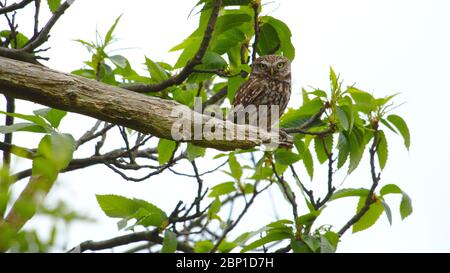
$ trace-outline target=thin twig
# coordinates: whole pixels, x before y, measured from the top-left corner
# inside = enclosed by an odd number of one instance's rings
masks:
[[[181,71],[180,73],[162,82],[156,84],[144,85],[140,85],[122,86],[126,89],[140,93],[157,92],[161,91],[168,87],[175,85],[180,84],[191,75],[196,65],[201,64],[203,58],[209,45],[215,26],[218,17],[222,2],[222,0],[214,0],[211,16],[208,22],[200,47],[193,58],[186,65]]]

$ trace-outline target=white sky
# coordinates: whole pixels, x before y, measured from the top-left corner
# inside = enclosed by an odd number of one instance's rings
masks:
[[[450,97],[448,84],[450,56],[450,2],[443,0],[398,0],[394,1],[328,0],[305,1],[301,0],[267,0],[263,11],[286,22],[292,31],[297,54],[293,66],[294,93],[290,106],[301,104],[300,87],[328,88],[328,72],[331,65],[349,85],[355,83],[360,88],[372,92],[379,97],[401,91],[396,103],[407,102],[395,111],[405,118],[410,127],[412,144],[409,153],[404,148],[401,138],[392,134],[388,135],[390,153],[387,167],[382,175],[381,185],[391,183],[399,185],[413,200],[414,213],[403,222],[398,212],[399,197],[388,198],[395,218],[391,227],[383,214],[372,229],[354,234],[346,233],[339,247],[340,252],[385,252],[450,251],[450,220],[447,199],[450,193],[450,174],[448,169],[450,161],[450,130],[444,120]],[[135,67],[139,67],[145,55],[157,61],[163,60],[174,63],[178,53],[166,53],[169,49],[191,33],[197,24],[197,17],[186,18],[197,0],[137,1],[102,0],[92,1],[78,0],[66,13],[54,28],[50,42],[52,49],[47,53],[52,59],[46,65],[67,73],[82,66],[81,60],[86,60],[88,55],[84,48],[71,40],[76,39],[94,40],[96,27],[103,35],[118,15],[124,14],[115,34],[120,39],[115,48],[132,48],[118,52],[129,58]],[[70,229],[69,246],[88,240],[107,239],[118,234],[114,220],[108,219],[96,204],[94,194],[112,193],[145,199],[168,211],[172,210],[179,199],[189,201],[197,189],[195,181],[164,174],[139,184],[124,181],[105,167],[96,167],[61,176],[48,202],[64,198],[75,208],[99,219],[96,224],[77,224]],[[320,224],[330,223],[338,229],[355,213],[357,200],[348,199],[330,204],[319,219]],[[234,234],[247,230],[256,230],[274,219],[266,194],[248,214]],[[370,187],[366,157],[356,172],[348,178],[343,187]],[[62,129],[78,136],[93,123],[90,119],[74,115],[62,123]],[[280,216],[286,218],[292,217],[289,206],[279,201],[276,205]],[[227,181],[226,176],[216,174],[206,179],[208,186]],[[47,222],[37,217],[28,226],[45,230]],[[314,187],[326,184],[323,172],[314,179]],[[208,170],[212,160],[200,160],[201,169]],[[16,138],[23,143],[30,142],[30,135],[22,134]],[[29,102],[19,105],[19,111],[30,111]],[[24,27],[29,17],[18,17],[19,24]],[[275,186],[272,192],[275,199],[282,198]],[[302,203],[301,214],[307,210]],[[85,151],[77,155],[87,155]]]

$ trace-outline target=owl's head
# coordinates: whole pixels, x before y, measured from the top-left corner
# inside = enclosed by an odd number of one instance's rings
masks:
[[[278,55],[265,55],[256,59],[252,64],[252,69],[251,76],[262,77],[267,77],[272,79],[286,81],[290,81],[291,77],[291,65],[290,61],[286,57]]]

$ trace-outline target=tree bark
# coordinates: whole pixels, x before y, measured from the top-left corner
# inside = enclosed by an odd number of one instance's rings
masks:
[[[279,135],[275,132],[260,131],[257,127],[238,125],[195,112],[177,102],[137,93],[121,88],[104,84],[96,81],[60,72],[41,66],[0,57],[0,92],[8,96],[33,102],[55,108],[85,115],[101,120],[128,127],[145,134],[151,134],[161,138],[173,139],[171,132],[173,124],[183,121],[190,122],[192,134],[180,141],[192,142],[197,145],[222,150],[231,150],[249,148],[268,143],[278,143]],[[210,139],[203,137],[194,140],[194,124],[185,117],[193,117],[197,120],[201,119],[202,128],[208,123],[223,130],[222,139]],[[183,119],[173,113],[174,109],[182,109]],[[226,135],[239,135],[244,136],[243,140],[235,137],[226,139]]]

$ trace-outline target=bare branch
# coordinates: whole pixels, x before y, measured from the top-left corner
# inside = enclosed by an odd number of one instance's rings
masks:
[[[0,14],[4,14],[9,12],[24,8],[25,6],[34,1],[35,0],[22,0],[21,2],[15,3],[8,6],[7,6],[0,8]]]
[[[68,252],[73,253],[80,253],[84,252],[88,250],[94,251],[103,250],[138,242],[143,242],[145,241],[157,244],[163,244],[163,238],[158,235],[158,229],[152,230],[154,231],[136,232],[102,241],[95,242],[93,241],[88,241],[84,242],[68,251]],[[193,253],[194,251],[192,247],[184,243],[178,242],[177,246],[177,250],[187,253]]]

